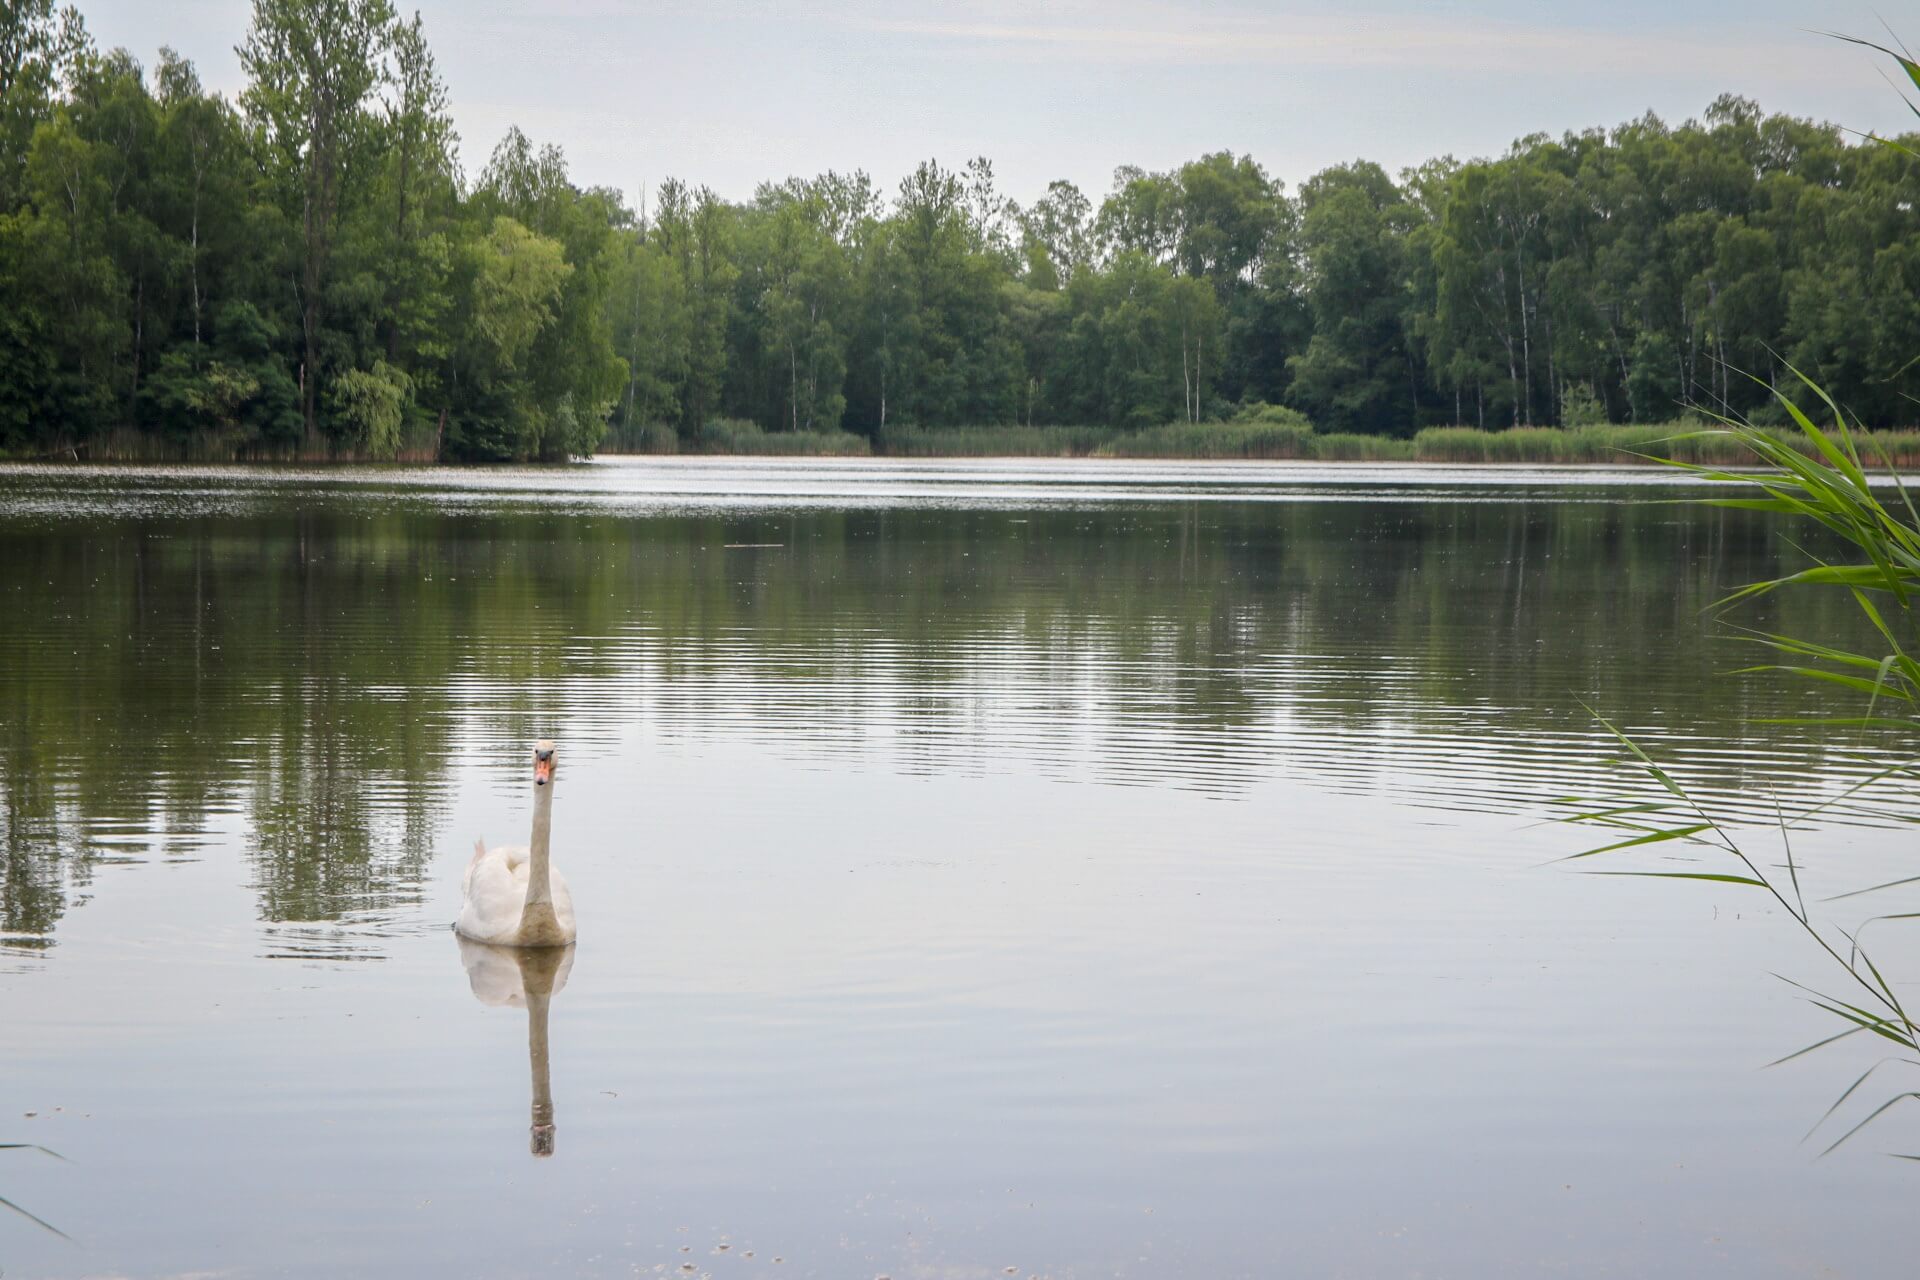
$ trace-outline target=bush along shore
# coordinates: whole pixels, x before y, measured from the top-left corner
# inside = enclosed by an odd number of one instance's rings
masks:
[[[1746,442],[1703,419],[1684,419],[1662,424],[1486,430],[1474,427],[1429,427],[1408,438],[1319,431],[1303,420],[1281,420],[1269,409],[1262,417],[1139,428],[1032,426],[890,428],[871,438],[846,432],[768,432],[746,422],[711,422],[692,439],[682,439],[669,429],[656,427],[638,438],[610,437],[601,452],[661,455],[871,456],[901,458],[1010,457],[1568,465],[1633,465],[1665,458],[1705,464],[1740,466],[1758,461]],[[1920,464],[1920,428],[1859,433],[1867,461],[1906,469]],[[1804,453],[1812,448],[1803,434],[1780,428],[1766,434]]]
[[[1708,465],[1744,466],[1759,461],[1745,440],[1705,419],[1681,419],[1662,424],[1486,429],[1467,426],[1425,428],[1409,438],[1321,431],[1289,411],[1266,408],[1260,414],[1223,422],[1177,423],[1141,428],[1078,426],[891,427],[873,437],[842,431],[769,431],[747,420],[715,419],[687,437],[664,425],[610,434],[598,451],[610,455],[934,458],[1078,458],[1553,465],[1637,465],[1665,459]],[[2,455],[17,461],[136,463],[348,463],[372,461],[364,453],[344,446],[270,447],[208,433],[169,440],[124,430],[56,449]],[[1857,433],[1867,466],[1920,467],[1920,428]],[[421,464],[448,460],[435,436],[423,432],[380,461]],[[1804,434],[1788,429],[1752,428],[1803,454],[1813,449]]]

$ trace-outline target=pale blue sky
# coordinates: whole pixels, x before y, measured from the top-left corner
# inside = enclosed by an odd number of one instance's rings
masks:
[[[1769,109],[1834,120],[1856,128],[1899,129],[1909,119],[1873,55],[1809,34],[1807,27],[1876,34],[1874,6],[1849,0],[1622,0],[1540,3],[1527,0],[1363,0],[1359,3],[1193,3],[1188,0],[1042,0],[1036,3],[851,0],[838,4],[603,0],[397,0],[404,11],[419,8],[450,89],[467,170],[476,173],[508,124],[565,147],[577,181],[633,189],[671,175],[744,199],[760,179],[864,167],[888,189],[922,157],[954,165],[987,154],[1008,193],[1026,202],[1055,177],[1072,178],[1097,199],[1119,163],[1160,169],[1220,147],[1250,153],[1291,186],[1330,164],[1361,155],[1394,169],[1442,154],[1495,154],[1520,134],[1616,123],[1651,109],[1675,121],[1697,114],[1722,90],[1756,97]],[[126,46],[148,63],[163,42],[195,60],[210,87],[234,93],[242,82],[234,52],[250,17],[249,0],[79,0],[100,43]]]

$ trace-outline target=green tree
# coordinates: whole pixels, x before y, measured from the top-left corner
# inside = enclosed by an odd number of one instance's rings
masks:
[[[54,0],[0,0],[0,214],[17,208],[33,130],[51,116],[60,83],[90,45],[81,16],[71,5],[55,8]]]
[[[240,101],[261,142],[263,165],[275,182],[289,211],[296,211],[301,233],[300,315],[304,352],[300,381],[306,429],[311,436],[318,430],[319,385],[324,374],[322,352],[324,307],[342,203],[374,131],[373,95],[388,77],[386,58],[395,17],[389,0],[254,0],[252,24],[237,52],[250,82]]]
[[[534,393],[530,362],[542,333],[552,325],[572,268],[566,263],[562,244],[534,233],[509,216],[496,216],[487,235],[465,242],[455,270],[463,325],[454,354],[453,404],[447,440],[457,456],[481,460],[524,459],[541,455],[552,423],[552,406],[543,405]]]
[[[1400,283],[1406,275],[1406,239],[1414,211],[1398,188],[1376,164],[1361,162],[1322,173],[1303,188],[1301,241],[1306,261],[1306,284],[1313,320],[1313,334],[1304,352],[1290,360],[1295,399],[1317,423],[1332,429],[1408,434],[1418,421],[1418,388]]]

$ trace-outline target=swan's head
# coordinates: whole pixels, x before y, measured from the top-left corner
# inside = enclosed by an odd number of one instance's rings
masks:
[[[534,781],[536,786],[544,786],[552,780],[555,766],[556,754],[554,743],[550,740],[543,739],[535,744],[533,756],[534,764]]]

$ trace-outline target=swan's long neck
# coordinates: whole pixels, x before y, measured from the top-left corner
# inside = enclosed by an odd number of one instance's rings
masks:
[[[542,904],[551,904],[550,862],[549,847],[553,785],[550,781],[543,785],[536,786],[530,849],[528,887],[525,902],[528,909]]]
[[[553,783],[536,786],[536,792],[528,870],[528,885],[520,922],[518,946],[547,947],[565,945],[569,940],[563,933],[552,901],[549,844]]]

